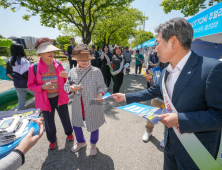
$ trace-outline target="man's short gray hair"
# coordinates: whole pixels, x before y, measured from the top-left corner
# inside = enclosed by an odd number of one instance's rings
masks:
[[[170,20],[163,24],[160,24],[155,30],[155,32],[160,33],[162,37],[167,43],[172,36],[176,36],[179,41],[183,47],[183,48],[187,50],[191,48],[191,45],[193,37],[193,29],[189,22],[186,19],[182,18],[174,18]]]

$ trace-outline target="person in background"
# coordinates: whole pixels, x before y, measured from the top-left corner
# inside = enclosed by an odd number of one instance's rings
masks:
[[[150,70],[151,68],[158,67],[160,66],[160,62],[158,56],[157,58],[157,53],[155,51],[156,46],[155,45],[152,47],[152,51],[149,56],[147,62],[147,69]],[[150,86],[150,84],[147,80],[147,88],[151,87]]]
[[[112,59],[112,54],[113,53],[109,52],[109,47],[106,43],[103,47],[103,51],[101,55],[102,64],[101,69],[101,71],[103,75],[105,83],[108,89],[109,89],[110,84],[112,75],[110,71],[110,68],[108,64],[107,66],[107,58],[110,62],[111,65]]]
[[[149,138],[152,134],[152,132],[154,128],[154,124],[151,122],[147,120],[146,124],[145,126],[146,130],[142,138],[144,142],[148,142]],[[161,108],[162,108],[162,107],[164,103],[163,99],[159,98],[155,98],[151,100],[151,102],[150,106]],[[160,65],[159,63],[161,70],[162,70],[168,66],[169,64],[169,62],[165,63],[161,63],[160,61]],[[150,75],[147,75],[146,78],[147,82],[149,83],[152,78]],[[162,147],[165,147],[164,142],[164,138],[160,143],[161,148]]]
[[[29,67],[28,86],[29,89],[35,91],[35,107],[41,109],[44,118],[47,138],[50,143],[49,145],[49,149],[55,149],[57,142],[55,121],[54,116],[55,118],[55,108],[58,113],[68,140],[71,141],[74,139],[72,135],[73,131],[70,120],[67,102],[68,103],[69,99],[67,94],[64,90],[64,85],[69,74],[65,72],[63,67],[61,63],[54,60],[54,52],[61,50],[52,45],[52,40],[46,37],[38,39],[35,45],[36,51],[41,57],[36,66],[35,63]]]
[[[144,62],[144,56],[138,52],[140,51],[138,50],[136,50],[136,55],[135,56],[136,60],[135,75],[136,76],[140,76],[142,67],[142,65]],[[139,67],[139,74],[137,74],[137,71]]]
[[[113,51],[114,53],[112,58],[113,68],[113,72],[117,71],[117,74],[113,75],[113,79],[114,83],[113,88],[113,94],[115,93],[119,93],[121,86],[123,82],[124,73],[123,72],[124,59],[123,55],[121,55],[122,53],[122,48],[120,46],[116,46]]]
[[[10,48],[11,54],[11,56],[8,62],[7,61],[6,74],[10,79],[12,79],[14,84],[18,99],[18,103],[17,110],[24,110],[24,108],[26,101],[27,92],[31,93],[33,96],[34,94],[35,93],[27,88],[28,76],[28,71],[30,64],[30,63],[27,58],[23,47],[21,44],[12,44]]]
[[[70,40],[71,45],[69,46],[68,47],[68,51],[67,49],[68,54],[68,58],[70,66],[70,69],[74,67],[72,66],[76,67],[77,66],[77,62],[74,60],[72,60],[72,50],[74,49],[75,45],[75,40],[76,39],[72,38]]]
[[[99,68],[101,69],[102,64],[101,53],[102,55],[101,47],[98,46],[97,49],[98,55],[99,53],[99,59],[98,57],[99,61]]]
[[[93,60],[91,60],[91,65],[95,67],[99,68],[99,57],[100,59],[99,54],[97,51],[94,50],[96,49],[94,45],[92,45],[92,57],[96,58]]]
[[[89,60],[95,59],[91,55],[91,51],[87,44],[80,44],[75,47],[73,51],[75,57],[73,57],[78,63],[76,68],[70,70],[67,81],[64,88],[67,93],[73,92],[72,111],[72,122],[77,142],[71,149],[72,152],[77,152],[81,148],[86,146],[86,142],[83,134],[82,127],[86,127],[88,132],[91,132],[90,145],[91,143],[90,155],[96,155],[97,153],[96,145],[99,139],[99,129],[105,122],[103,107],[101,101],[102,96],[106,93],[107,89],[100,69],[91,66]],[[76,85],[80,85],[80,87],[76,87]],[[83,124],[85,120],[85,125]]]
[[[154,45],[152,48],[152,52],[150,54],[148,58],[148,62],[147,60],[148,64],[148,69],[155,68],[153,67],[158,67],[159,65],[159,58],[157,57],[157,53],[155,51],[156,46]]]
[[[126,47],[126,49],[123,54],[124,57],[126,61],[125,62],[125,63],[129,63],[130,65],[131,61],[131,52],[130,52],[128,47]],[[126,74],[129,75],[130,70],[130,66],[126,68]]]
[[[38,135],[33,136],[34,130],[35,129],[31,128],[27,135],[21,141],[17,147],[8,155],[0,160],[0,170],[16,170],[20,167],[25,163],[25,156],[24,156],[38,141],[42,136],[44,131],[44,127],[42,122],[43,120],[43,118],[39,118],[37,119],[33,119],[34,122],[38,123],[39,127],[40,127],[40,131]]]

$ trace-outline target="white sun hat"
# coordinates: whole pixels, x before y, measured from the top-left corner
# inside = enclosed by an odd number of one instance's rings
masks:
[[[60,51],[60,49],[54,46],[53,46],[51,42],[47,41],[48,42],[44,42],[39,45],[37,49],[36,53],[41,54],[39,53],[44,53],[56,51]]]

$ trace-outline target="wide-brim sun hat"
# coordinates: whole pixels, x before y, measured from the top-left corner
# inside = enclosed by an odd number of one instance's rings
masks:
[[[58,51],[59,51],[61,50],[53,45],[52,44],[51,42],[47,41],[48,42],[44,42],[39,45],[36,52],[37,53],[39,54],[44,53]]]
[[[89,46],[85,44],[80,44],[76,46],[75,46],[72,52],[73,55],[72,60],[93,60],[96,58],[92,57],[92,52]]]

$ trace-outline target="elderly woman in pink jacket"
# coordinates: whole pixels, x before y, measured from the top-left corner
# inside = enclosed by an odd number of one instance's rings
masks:
[[[52,40],[48,38],[41,38],[36,41],[35,48],[37,49],[36,53],[37,53],[41,56],[40,60],[36,63],[30,66],[29,69],[28,83],[27,85],[30,90],[35,91],[35,108],[41,108],[45,122],[45,126],[47,137],[50,143],[49,145],[49,149],[55,149],[56,145],[56,130],[54,117],[55,115],[55,109],[57,110],[65,132],[69,141],[73,140],[73,134],[72,136],[73,131],[70,120],[67,103],[68,103],[69,99],[67,94],[64,90],[64,85],[69,74],[65,72],[61,63],[54,60],[54,52],[61,50],[52,45]]]

